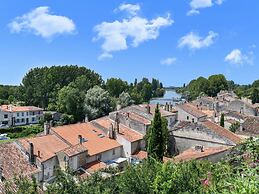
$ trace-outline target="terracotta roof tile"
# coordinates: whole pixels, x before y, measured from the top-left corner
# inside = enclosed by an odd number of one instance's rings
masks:
[[[63,150],[62,150],[66,155],[70,157],[73,156],[74,156],[81,153],[86,152],[87,152],[87,149],[85,148],[86,147],[80,144],[78,144],[67,148]]]
[[[129,128],[126,126],[122,124],[120,124],[119,127],[119,134],[127,140],[131,142],[134,142],[140,140],[144,138],[144,136],[138,132],[134,130]],[[114,121],[113,121],[107,117],[102,117],[102,118],[94,120],[94,122],[98,123],[98,124],[107,129],[112,125],[110,124],[114,124]]]
[[[72,145],[77,145],[79,142],[78,135],[81,135],[85,140],[82,145],[85,146],[88,151],[89,156],[95,155],[121,146],[116,140],[111,139],[108,137],[106,135],[103,131],[99,129],[89,122],[87,123],[82,123],[67,125],[52,128],[52,131],[60,136]]]
[[[197,118],[205,117],[208,116],[196,107],[193,105],[189,103],[185,103],[183,104],[177,105],[177,107],[192,115]]]
[[[227,138],[232,141],[236,144],[240,143],[243,140],[240,137],[228,130],[210,121],[206,120],[207,121],[202,121],[201,124],[206,127],[213,131],[219,135]]]
[[[86,171],[92,174],[93,173],[102,169],[108,168],[107,167],[107,166],[104,162],[98,161],[93,161],[95,162],[88,163],[86,166]]]
[[[36,167],[30,164],[27,159],[21,152],[17,147],[14,142],[12,143],[8,143],[0,144],[0,160],[3,170],[3,176],[5,179],[9,179],[14,177],[14,176],[18,174],[29,175],[35,173],[39,171]]]
[[[56,136],[54,135],[48,135],[44,136],[40,136],[32,138],[27,138],[18,140],[18,143],[22,144],[22,145],[28,152],[29,148],[29,144],[30,142],[33,143],[34,147],[34,155],[41,161],[45,161],[55,156],[57,152],[58,152],[67,148],[69,148],[69,145],[64,142]],[[40,156],[38,155],[39,153],[40,155]]]
[[[0,105],[0,109],[4,110],[2,111],[11,112],[23,112],[38,111],[44,111],[42,110],[44,109],[33,106],[20,106],[6,105],[2,105],[1,107]]]
[[[204,147],[203,152],[195,150],[194,148],[191,148],[176,156],[175,156],[173,160],[176,162],[187,161],[197,159],[199,159],[212,155],[222,152],[223,152],[231,148],[232,147],[225,146],[221,146],[219,147],[211,147],[205,148]]]

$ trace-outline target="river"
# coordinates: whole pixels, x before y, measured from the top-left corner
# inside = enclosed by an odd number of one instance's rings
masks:
[[[167,103],[172,103],[170,104],[176,105],[174,104],[180,101],[182,96],[178,93],[176,93],[176,91],[172,89],[168,89],[167,91],[166,89],[164,96],[161,98],[154,98],[150,100],[150,104],[155,104],[160,103],[158,104],[163,104],[163,105]]]

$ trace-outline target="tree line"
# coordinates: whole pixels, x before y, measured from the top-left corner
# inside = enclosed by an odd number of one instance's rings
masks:
[[[202,77],[202,76],[197,78],[190,81],[188,85],[183,84],[183,87],[177,89],[177,91],[183,94],[185,98],[189,100],[193,100],[197,98],[199,96],[205,95],[209,96],[214,97],[222,90],[230,90],[234,91],[237,95],[239,97],[246,97],[252,100],[252,103],[259,103],[259,80],[254,81],[252,84],[244,85],[240,85],[231,80],[227,80],[223,74],[215,74],[217,75],[212,75],[207,78]]]
[[[24,77],[20,86],[0,86],[0,104],[9,104],[14,103],[24,105],[30,105],[42,107],[46,110],[56,110],[64,114],[63,118],[64,122],[73,122],[85,120],[85,113],[90,120],[107,114],[118,107],[124,107],[133,103],[137,104],[147,102],[154,97],[159,97],[163,96],[165,91],[161,82],[154,78],[150,81],[146,77],[139,81],[135,78],[134,83],[129,83],[119,78],[110,78],[105,82],[99,74],[87,68],[74,65],[69,65],[65,66],[58,66],[35,68],[31,69]]]

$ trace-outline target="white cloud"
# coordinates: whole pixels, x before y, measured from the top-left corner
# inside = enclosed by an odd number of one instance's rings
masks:
[[[208,35],[205,37],[204,38],[199,36],[198,34],[191,32],[188,34],[184,36],[180,39],[178,43],[178,47],[181,48],[186,47],[190,49],[200,49],[206,47],[208,47],[213,44],[215,40],[218,35],[218,34],[212,31],[209,31]]]
[[[118,9],[115,10],[126,11],[130,14],[133,15],[137,15],[137,14],[140,10],[140,5],[136,4],[121,4]]]
[[[191,0],[190,4],[191,10],[187,12],[187,16],[196,15],[200,13],[198,10],[199,9],[201,9],[211,7],[215,5],[215,4],[220,5],[222,4],[224,0]]]
[[[24,31],[28,31],[40,36],[44,38],[50,38],[56,35],[68,33],[73,33],[75,30],[75,26],[74,22],[70,19],[64,16],[61,16],[50,14],[49,9],[49,7],[39,7],[19,17],[16,17],[9,25],[11,32],[15,33],[19,33]]]
[[[175,63],[177,59],[174,57],[169,57],[160,61],[160,64],[169,66]]]
[[[249,54],[243,54],[240,49],[235,49],[233,50],[225,57],[225,61],[227,62],[231,62],[229,63],[239,65],[248,64],[253,64],[253,52],[251,51],[247,53]]]
[[[109,59],[113,58],[113,55],[112,55],[108,53],[102,53],[98,58],[99,61],[106,60],[104,59]]]
[[[103,53],[111,55],[112,52],[129,49],[127,48],[131,46],[134,47],[138,47],[140,43],[150,40],[158,39],[160,28],[164,27],[169,26],[174,22],[170,17],[169,13],[165,18],[160,16],[150,20],[146,18],[135,15],[130,16],[132,17],[122,19],[122,21],[116,20],[112,22],[103,22],[95,26],[94,29],[97,33],[96,37],[94,37],[94,41],[100,40],[104,40],[101,47],[102,47]]]

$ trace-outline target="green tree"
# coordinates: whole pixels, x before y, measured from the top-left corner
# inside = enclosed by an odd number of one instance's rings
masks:
[[[216,75],[213,75],[208,78],[209,84],[210,82],[210,87],[209,96],[216,96],[218,92],[219,93],[222,90],[227,90],[228,88],[228,83],[224,75],[220,74]]]
[[[253,104],[258,103],[259,103],[259,90],[257,88],[253,88],[251,97],[252,101]]]
[[[114,110],[114,107],[112,107],[112,103],[111,98],[108,92],[98,86],[96,86],[91,89],[87,91],[84,102],[84,106],[86,114],[89,120],[95,119],[102,116],[107,115],[110,111]]]
[[[220,119],[220,126],[223,127],[224,127],[224,121],[225,121],[224,117],[224,113],[222,113]]]
[[[79,91],[79,89],[71,87],[72,86],[64,86],[58,93],[58,98],[57,103],[58,111],[62,113],[65,113],[69,115],[73,115],[76,120],[77,121],[81,121],[83,120],[85,116],[84,111],[84,103],[83,105],[84,98],[83,93]]]
[[[118,103],[121,107],[122,108],[126,107],[132,104],[133,104],[134,101],[132,100],[130,95],[128,94],[130,93],[122,92],[119,97],[118,102]]]
[[[159,110],[159,106],[158,104],[155,110],[155,114],[151,125],[149,129],[148,128],[147,139],[147,148],[148,156],[152,158],[156,159],[160,161],[163,161],[163,157],[166,152],[168,137],[167,120],[161,117],[161,114]]]
[[[231,125],[229,128],[230,131],[234,133],[240,128],[240,124],[241,123],[237,122],[232,124]]]
[[[115,78],[111,78],[107,80],[106,85],[106,89],[110,94],[110,95],[115,97],[119,97],[119,95],[123,92],[125,92],[128,88],[128,84],[127,82],[120,79]]]

